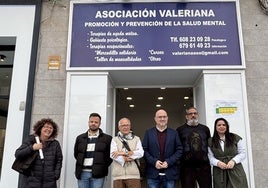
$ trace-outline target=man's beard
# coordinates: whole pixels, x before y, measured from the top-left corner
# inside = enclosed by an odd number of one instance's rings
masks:
[[[98,127],[90,127],[90,131],[95,132],[98,130]]]
[[[187,119],[187,124],[191,126],[197,126],[198,124],[198,119],[189,119],[188,121]]]

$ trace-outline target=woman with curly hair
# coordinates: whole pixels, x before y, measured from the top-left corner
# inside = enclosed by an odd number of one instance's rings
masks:
[[[241,163],[246,157],[246,152],[242,142],[242,138],[236,134],[229,132],[229,124],[227,120],[223,118],[219,118],[215,120],[214,129],[214,133],[212,138],[210,138],[208,142],[209,146],[208,150],[209,152],[208,156],[209,156],[210,163],[213,167],[213,180],[214,188],[247,188],[248,186],[245,172]]]
[[[37,121],[33,128],[34,133],[30,135],[25,139],[20,147],[16,150],[15,155],[16,158],[25,158],[30,155],[36,155],[36,157],[32,164],[28,173],[24,175],[23,182],[21,188],[57,188],[56,182],[60,176],[62,165],[62,161],[63,157],[61,147],[58,141],[55,139],[58,134],[58,126],[52,119],[48,118],[44,118],[38,121]],[[40,142],[38,140],[39,138]]]

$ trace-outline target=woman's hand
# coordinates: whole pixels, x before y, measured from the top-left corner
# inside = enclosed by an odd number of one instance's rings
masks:
[[[218,167],[222,169],[227,169],[227,165],[223,162],[221,161],[220,160],[217,164]]]
[[[43,148],[43,144],[41,143],[34,143],[33,146],[33,150],[35,151]]]
[[[235,161],[234,160],[230,160],[227,165],[227,166],[228,169],[232,169],[234,167],[235,163]]]

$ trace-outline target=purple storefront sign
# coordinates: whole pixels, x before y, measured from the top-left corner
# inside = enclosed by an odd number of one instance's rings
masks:
[[[235,2],[191,2],[187,3],[171,2],[164,2],[162,3],[108,3],[82,4],[78,3],[73,5],[73,14],[71,38],[70,61],[70,67],[140,67],[173,66],[242,66],[241,59],[239,36]]]

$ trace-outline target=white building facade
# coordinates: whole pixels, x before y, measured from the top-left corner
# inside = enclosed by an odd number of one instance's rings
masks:
[[[268,103],[267,90],[264,86],[267,81],[267,53],[268,27],[267,16],[261,9],[257,0],[215,2],[217,1],[171,1],[167,3],[159,1],[63,1],[13,2],[0,4],[0,20],[6,27],[0,29],[0,38],[11,38],[16,47],[15,49],[9,97],[8,114],[2,124],[3,151],[0,187],[18,187],[19,181],[19,174],[11,169],[15,150],[20,145],[23,138],[30,133],[32,124],[43,117],[52,117],[60,126],[60,133],[58,139],[62,145],[64,157],[62,173],[59,183],[60,188],[71,188],[76,186],[76,180],[74,176],[75,161],[73,155],[73,147],[76,135],[86,131],[88,114],[92,112],[99,112],[102,116],[102,129],[110,135],[114,135],[116,122],[117,104],[116,97],[118,88],[158,88],[162,87],[179,88],[191,87],[193,91],[193,103],[199,110],[201,122],[208,125],[212,133],[215,118],[222,116],[226,117],[233,126],[231,130],[244,138],[247,148],[247,158],[243,165],[245,169],[250,187],[262,188],[267,184],[268,179],[265,175],[268,166],[262,163],[267,157],[268,149],[266,145],[267,140],[265,123],[268,119],[265,108]],[[175,56],[176,52],[184,50],[184,53],[191,53],[190,45],[213,45],[217,48],[213,42],[196,43],[183,40],[201,37],[222,36],[220,46],[229,52],[230,56],[214,56],[210,58],[192,55],[183,57]],[[173,5],[179,10],[212,10],[206,14],[206,19],[218,18],[216,25],[206,35],[199,33],[204,32],[209,27],[204,25],[206,21],[201,19],[203,25],[198,31],[198,18],[202,17],[197,13],[168,12]],[[132,52],[131,58],[137,60],[135,65],[118,55],[122,44],[129,45]],[[151,26],[156,23],[147,20],[149,14],[145,14],[144,10],[153,10],[163,17],[151,16],[164,26]],[[235,22],[233,26],[228,25],[228,18],[221,16],[221,10],[232,10]],[[97,6],[99,11],[108,5],[110,11],[97,12],[96,16],[83,17],[83,12],[93,12],[92,6]],[[191,30],[182,35],[183,31],[176,36],[172,33],[173,29],[181,29],[184,23],[185,29],[191,24],[197,24]],[[104,51],[108,52],[108,39],[113,46],[113,50],[109,50],[110,55],[105,55]],[[106,57],[118,58],[123,64],[107,60]],[[231,37],[225,30],[235,29]],[[111,177],[107,178],[106,187],[110,187]],[[109,31],[116,35],[112,38],[107,36]],[[136,16],[141,19],[142,15],[146,15],[144,20],[135,20]],[[118,27],[113,25],[120,16]],[[165,9],[158,8],[157,3],[163,5]],[[217,33],[213,34],[218,28],[222,34]],[[150,25],[141,28],[142,23]],[[133,36],[126,36],[131,30]],[[187,15],[191,18],[182,21]],[[180,22],[174,21],[176,15]],[[162,51],[157,41],[163,46]],[[142,46],[139,40],[145,41]],[[192,49],[198,49],[197,46],[192,46]],[[91,35],[82,37],[84,33]],[[148,51],[149,55],[142,52]],[[93,49],[98,45],[99,49]],[[146,3],[147,9],[143,8]],[[181,41],[179,36],[184,37]],[[203,51],[208,50],[202,47]]]

